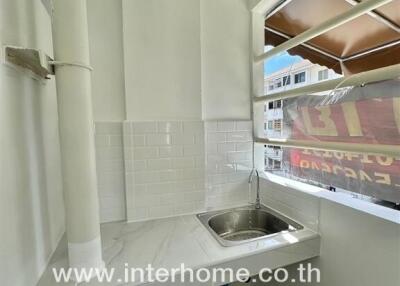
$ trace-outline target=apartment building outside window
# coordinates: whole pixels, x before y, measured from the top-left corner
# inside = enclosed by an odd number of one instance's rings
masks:
[[[319,71],[322,71],[320,77],[328,76],[327,80],[339,77],[342,75],[330,72],[329,69],[324,68],[307,60],[302,60],[267,76],[264,80],[266,88],[270,82],[276,82],[280,80],[286,91],[297,87],[291,84],[295,80],[294,76],[297,75],[297,81],[301,81],[304,80],[303,85],[308,85],[318,81]],[[272,138],[286,138],[284,119],[287,114],[287,108],[284,104],[283,100],[275,100],[273,101],[267,101],[265,105],[264,122],[266,125],[264,129],[266,136],[270,136]],[[265,151],[265,170],[283,172],[281,171],[288,172],[287,168],[291,164],[285,164],[286,157],[290,152],[288,148],[284,149],[278,146],[267,145]],[[291,105],[292,101],[288,100],[288,105]]]

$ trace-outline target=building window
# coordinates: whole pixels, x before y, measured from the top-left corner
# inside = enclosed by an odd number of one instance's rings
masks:
[[[277,160],[274,160],[274,164],[273,168],[276,169],[281,169],[281,161]]]
[[[281,168],[281,161],[272,159],[273,158],[267,158],[269,159],[265,159],[265,163],[267,171],[268,170],[280,170]]]
[[[306,74],[305,72],[301,72],[296,74],[295,73],[295,78],[294,83],[296,84],[305,82],[306,78]]]
[[[268,109],[271,110],[274,108],[274,104],[273,101],[269,101],[271,102],[268,102]]]
[[[271,120],[269,121],[268,122],[268,129],[271,130],[273,129],[273,121]]]
[[[290,75],[286,75],[288,76],[284,76],[283,79],[283,86],[291,85],[290,84],[290,79],[291,79]]]
[[[269,90],[273,90],[274,88],[274,82],[270,81],[268,84],[268,88]]]
[[[264,123],[264,130],[267,130],[267,123]]]
[[[270,101],[268,104],[268,109],[270,110],[274,109],[278,109],[282,108],[282,101],[280,100],[276,100],[278,101]]]
[[[275,82],[275,87],[278,88],[282,87],[282,80],[280,79],[276,79]]]
[[[282,120],[280,119],[278,120],[274,120],[274,125],[273,127],[274,131],[281,131],[282,125]]]
[[[328,79],[328,69],[326,69],[318,71],[318,81],[320,81]]]

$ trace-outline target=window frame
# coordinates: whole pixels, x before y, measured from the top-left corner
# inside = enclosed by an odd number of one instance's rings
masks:
[[[300,71],[293,74],[294,80],[294,85],[305,84],[307,81],[307,73],[304,69],[303,71]],[[296,82],[296,77],[300,75],[303,75],[304,73],[304,81],[300,81]]]
[[[327,68],[325,69],[319,70],[318,73],[318,81],[320,81],[327,80],[329,77],[329,69]],[[320,75],[327,75],[325,76],[321,76],[320,78]]]
[[[266,130],[275,130],[273,128],[274,124],[273,120],[269,120],[267,121],[268,125],[268,129]]]
[[[289,74],[282,77],[282,86],[290,86],[291,84],[291,75]]]
[[[356,76],[346,77],[329,80],[318,83],[305,86],[297,84],[301,86],[288,91],[277,92],[270,95],[264,95],[264,61],[280,52],[286,51],[307,41],[302,34],[298,35],[266,52],[264,51],[265,21],[265,16],[279,4],[279,0],[262,0],[252,8],[252,43],[253,57],[251,57],[251,72],[252,98],[251,111],[253,120],[258,120],[263,117],[263,111],[258,103],[268,101],[280,99],[291,98],[307,93],[311,94],[332,89],[339,85],[345,87],[363,84],[367,82],[378,81],[388,79],[392,79],[399,76],[400,64],[361,73]],[[297,140],[288,139],[284,141],[280,140],[270,140],[265,138],[263,132],[254,123],[254,139],[257,144],[273,144],[281,146],[299,148],[303,149],[352,152],[382,155],[396,157],[400,150],[400,146],[394,145],[386,145],[332,142],[301,142]],[[341,15],[336,16],[334,21],[330,20],[311,28],[307,32],[307,37],[312,38],[320,34],[323,26],[325,32],[330,30],[352,19],[353,15],[361,12],[357,9],[353,9],[352,13],[347,13],[345,18]],[[362,5],[364,13],[373,6],[373,2]],[[262,166],[262,160],[254,163],[255,167]],[[257,146],[254,151],[258,153]]]

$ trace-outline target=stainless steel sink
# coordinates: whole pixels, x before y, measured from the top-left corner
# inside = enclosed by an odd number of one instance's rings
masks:
[[[222,246],[232,246],[264,238],[284,232],[290,232],[302,229],[301,225],[286,217],[262,205],[260,209],[257,209],[253,206],[249,206],[225,210],[202,213],[197,215],[202,224],[206,227]]]

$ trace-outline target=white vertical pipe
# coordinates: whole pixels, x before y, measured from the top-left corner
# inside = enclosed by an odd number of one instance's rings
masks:
[[[67,65],[58,65],[55,72],[56,76],[62,163],[64,196],[66,211],[67,232],[69,261],[70,267],[83,268],[103,268],[101,245],[95,156],[94,137],[94,128],[91,99],[91,83],[90,70],[81,66]],[[89,65],[89,47],[86,2],[85,0],[53,0],[53,35],[55,59],[60,62]]]

